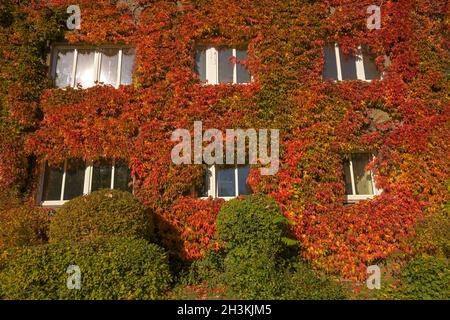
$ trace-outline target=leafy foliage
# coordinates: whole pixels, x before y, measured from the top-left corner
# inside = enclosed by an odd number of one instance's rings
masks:
[[[447,203],[442,206],[442,210],[420,221],[417,226],[417,233],[412,245],[415,252],[417,252],[443,258],[450,259],[450,203]]]
[[[143,238],[149,240],[153,237],[154,231],[154,223],[153,218],[148,209],[137,200],[130,193],[116,190],[100,190],[85,196],[78,197],[67,202],[57,211],[51,222],[49,233],[50,242],[54,243],[62,241],[74,241],[74,242],[94,239],[99,237],[112,236],[134,238]]]
[[[46,243],[48,240],[48,232],[50,221],[50,210],[46,209],[38,208],[31,206],[22,206],[16,207],[0,212],[0,250],[13,247],[30,246],[42,244]]]
[[[203,275],[206,269],[219,279],[223,284],[229,288],[231,295],[243,299],[344,299],[346,296],[342,287],[325,276],[319,276],[302,262],[289,257],[287,249],[287,241],[283,241],[286,229],[285,220],[278,205],[271,199],[266,196],[256,195],[229,201],[222,208],[219,214],[217,225],[218,231],[218,238],[224,242],[224,254],[220,252],[209,256],[202,262],[194,265],[201,279],[209,279]],[[221,271],[222,275],[216,275]]]
[[[274,200],[262,195],[252,195],[241,199],[230,200],[223,205],[218,216],[217,223],[218,236],[219,240],[223,241],[226,249],[231,250],[242,247],[248,248],[248,250],[262,252],[265,250],[272,250],[266,253],[272,255],[278,255],[282,252],[284,243],[286,221],[279,207]]]
[[[163,249],[142,239],[112,238],[85,242],[76,244],[63,242],[55,244],[25,248],[10,251],[11,256],[7,263],[0,270],[0,292],[3,299],[85,299],[89,300],[116,299],[160,299],[168,288],[171,280],[166,254]],[[70,265],[78,265],[81,273],[81,289],[67,289],[67,281],[69,274],[65,272]]]
[[[270,255],[264,251],[261,253],[246,246],[236,247],[228,252],[224,260],[224,282],[228,287],[232,294],[242,299],[279,299],[285,288],[286,275],[282,271],[279,260]]]
[[[210,249],[219,249],[219,242],[215,240],[216,230],[215,222],[223,200],[210,199],[206,200],[189,198],[181,198],[172,205],[167,211],[162,213],[157,220],[158,235],[163,246],[173,255],[178,258],[189,261],[203,257]]]
[[[217,212],[216,203],[201,204],[189,198],[191,186],[200,183],[202,171],[200,166],[177,167],[170,162],[170,133],[178,127],[192,129],[193,120],[202,120],[205,128],[280,128],[282,165],[276,177],[263,177],[253,168],[249,181],[253,190],[275,198],[302,247],[302,256],[318,268],[350,278],[365,279],[365,266],[399,251],[412,254],[411,240],[416,222],[424,213],[435,214],[448,199],[447,184],[450,174],[448,165],[450,121],[448,97],[448,56],[445,21],[447,1],[385,1],[382,6],[382,29],[366,30],[366,2],[344,0],[314,1],[186,0],[177,5],[175,1],[140,0],[135,3],[143,10],[107,0],[92,1],[80,0],[83,19],[81,30],[69,31],[65,29],[66,10],[69,0],[21,1],[4,0],[0,8],[0,32],[0,201],[9,203],[36,190],[37,172],[28,172],[29,158],[57,162],[72,156],[90,160],[100,157],[115,157],[127,159],[136,178],[135,195],[182,235],[183,256],[189,259],[203,254],[214,229],[210,223]],[[117,43],[135,46],[137,55],[133,86],[116,89],[101,85],[85,90],[53,90],[47,80],[46,56],[50,43],[62,40],[74,43],[100,44]],[[249,57],[244,63],[255,80],[247,86],[227,84],[203,86],[193,71],[195,46],[199,43],[232,46],[248,44]],[[353,53],[359,45],[366,46],[375,54],[378,67],[384,73],[382,81],[323,81],[321,74],[324,63],[323,46],[337,41],[344,52]],[[370,166],[375,170],[377,186],[385,191],[380,197],[345,207],[342,156],[356,150],[376,151],[378,157]],[[183,231],[172,213],[183,215],[174,203],[190,203],[203,212],[211,212],[206,226]],[[373,110],[383,110],[391,119],[383,124],[373,120]],[[384,65],[384,56],[389,56],[390,64]],[[34,182],[23,185],[28,176]]]
[[[397,284],[391,285],[381,293],[382,297],[390,299],[437,300],[450,299],[450,265],[448,259],[425,255],[421,255],[411,260],[402,270],[400,280]]]
[[[348,294],[343,286],[327,276],[315,273],[308,265],[300,261],[298,261],[291,264],[286,275],[287,282],[285,291],[282,296],[283,299],[294,300],[340,300],[348,298]]]

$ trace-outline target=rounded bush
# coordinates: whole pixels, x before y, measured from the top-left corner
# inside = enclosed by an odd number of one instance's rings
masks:
[[[166,255],[163,249],[142,239],[114,238],[104,238],[72,245],[64,242],[20,249],[15,251],[0,272],[0,291],[2,299],[138,299],[156,299],[161,298],[170,285],[171,277]],[[72,281],[68,277],[74,277],[74,273],[68,273],[69,266],[78,266],[80,273],[81,289],[69,289],[67,284]]]
[[[29,206],[21,206],[2,211],[0,211],[0,249],[21,246],[26,246],[43,244],[48,241],[48,232],[50,221],[50,210]]]
[[[153,218],[148,209],[142,204],[130,193],[121,191],[108,189],[97,191],[85,196],[78,197],[65,203],[62,207],[58,209],[51,221],[49,235],[51,243],[63,241],[80,241],[93,239],[105,236],[118,236],[122,237],[152,239],[154,231],[154,223]]]
[[[258,250],[270,250],[272,255],[280,252],[284,245],[283,241],[285,233],[285,224],[286,220],[279,207],[272,198],[262,195],[252,195],[241,199],[234,199],[225,203],[219,213],[217,221],[217,231],[219,239],[224,242],[225,246],[228,250],[244,246]]]

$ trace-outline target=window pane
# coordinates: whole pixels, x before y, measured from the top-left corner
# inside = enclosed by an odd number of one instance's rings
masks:
[[[121,72],[121,84],[124,85],[128,85],[132,84],[132,75],[134,67],[135,55],[135,50],[132,48],[123,49]]]
[[[196,50],[195,63],[195,71],[199,76],[202,83],[206,83],[206,49],[204,48],[199,48]]]
[[[366,170],[366,167],[370,161],[370,154],[352,154],[352,162],[355,182],[356,194],[359,195],[369,195],[374,194],[372,183],[371,172]]]
[[[101,53],[101,60],[100,77],[99,81],[105,84],[109,84],[115,86],[117,82],[118,60],[118,49],[103,49]]]
[[[363,48],[363,53],[362,51],[363,57],[363,62],[364,66],[365,78],[367,80],[379,79],[380,78],[380,74],[377,68],[374,58],[374,56],[369,53],[367,49],[368,48]]]
[[[72,73],[73,69],[74,49],[62,49],[58,51],[56,59],[56,70],[55,85],[60,88],[70,86],[72,83]]]
[[[76,69],[76,85],[80,84],[84,88],[92,87],[95,83],[96,78],[95,73],[95,67],[94,63],[95,57],[95,52],[92,50],[78,50],[77,64]]]
[[[342,80],[356,80],[357,78],[356,65],[356,58],[355,56],[345,55],[342,53],[341,49],[339,49],[340,55],[341,68],[342,76]]]
[[[234,65],[231,61],[232,55],[232,49],[219,49],[218,60],[219,65],[218,66],[218,75],[219,83],[232,83],[233,81],[233,71]]]
[[[236,196],[235,183],[235,170],[234,166],[229,168],[216,168],[217,172],[217,183],[218,197],[232,197]]]
[[[328,80],[337,80],[337,69],[336,60],[335,47],[333,46],[326,46],[324,49],[324,64],[323,75],[323,79]]]
[[[353,193],[351,179],[350,167],[350,163],[347,159],[345,162],[344,160],[344,172],[345,184],[346,194],[349,195],[353,195]]]
[[[115,162],[114,183],[114,189],[119,189],[119,190],[132,192],[132,185],[131,172],[126,162],[122,160],[116,160]]]
[[[42,201],[50,201],[61,200],[62,181],[63,177],[63,166],[50,166],[46,163],[45,167],[44,176],[43,188]]]
[[[84,183],[85,173],[85,164],[83,160],[77,159],[72,160],[68,160],[67,162],[65,183],[64,194],[64,200],[69,200],[74,198],[83,194]]]
[[[112,165],[112,160],[101,159],[94,162],[93,167],[91,192],[96,191],[100,189],[111,189]]]
[[[251,81],[251,77],[248,71],[245,67],[244,65],[238,63],[236,66],[237,68],[237,83],[248,83]],[[248,57],[247,55],[247,51],[245,50],[237,50],[236,53],[238,61],[246,61]]]
[[[238,167],[238,189],[239,195],[248,195],[252,193],[246,181],[249,174],[249,166],[241,166],[243,167]]]

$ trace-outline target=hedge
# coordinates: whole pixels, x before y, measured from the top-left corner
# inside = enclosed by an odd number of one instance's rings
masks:
[[[0,292],[2,299],[134,299],[155,299],[162,298],[171,281],[171,276],[166,256],[163,249],[142,239],[112,238],[83,242],[75,245],[64,242],[20,249],[10,251],[11,256],[0,271]],[[67,282],[70,275],[66,272],[71,264],[80,267],[81,277],[81,289],[67,289]]]
[[[51,244],[62,241],[80,241],[93,239],[104,236],[111,236],[137,238],[152,239],[154,231],[154,222],[153,217],[147,208],[136,199],[131,193],[115,190],[100,190],[85,196],[78,197],[65,203],[56,213],[51,222],[49,235]]]

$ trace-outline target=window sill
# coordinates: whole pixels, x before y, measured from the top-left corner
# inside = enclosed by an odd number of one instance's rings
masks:
[[[253,84],[253,82],[239,83],[205,83],[201,82],[201,86],[207,87],[211,86],[228,85],[245,86]]]
[[[345,203],[347,204],[351,204],[356,203],[360,201],[368,200],[372,199],[377,195],[373,194],[371,195],[346,195],[345,198]]]
[[[55,209],[60,207],[64,205],[65,203],[69,201],[70,200],[65,200],[67,201],[46,201],[40,202],[40,206],[44,208],[55,208]]]
[[[373,81],[378,80],[382,80],[380,79],[373,79],[375,80],[367,79],[349,79],[345,80],[327,79],[323,79],[322,77],[322,81],[325,82],[331,82],[336,84],[339,83],[353,81],[360,81],[370,83]]]
[[[215,197],[209,196],[207,197],[200,197],[201,200],[207,200],[211,198],[212,199],[222,199],[226,201],[227,201],[238,198],[238,196],[230,197]]]

